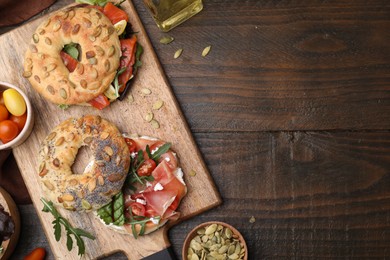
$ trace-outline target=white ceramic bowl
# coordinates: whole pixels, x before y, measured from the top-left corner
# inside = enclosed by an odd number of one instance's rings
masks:
[[[5,90],[10,88],[14,89],[20,93],[24,99],[27,109],[27,117],[25,125],[21,132],[20,132],[16,138],[9,142],[5,144],[3,144],[0,140],[0,150],[11,149],[18,146],[24,142],[27,139],[31,132],[33,128],[34,122],[34,115],[33,111],[32,106],[29,99],[25,93],[19,88],[12,84],[5,82],[0,81],[0,91],[5,91]]]

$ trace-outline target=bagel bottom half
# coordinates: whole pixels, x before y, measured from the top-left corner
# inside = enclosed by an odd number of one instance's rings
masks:
[[[182,198],[186,195],[187,189],[177,155],[170,148],[170,144],[155,138],[143,136],[141,137],[135,136],[129,137],[124,135],[124,138],[129,147],[131,154],[131,162],[128,179],[122,188],[122,192],[115,197],[112,202],[100,210],[96,212],[96,216],[109,228],[123,234],[127,234],[135,236],[148,234],[156,230],[165,225],[169,221],[175,221],[180,217],[180,213],[176,211]],[[122,216],[118,215],[118,211],[122,211]]]
[[[41,185],[46,198],[55,204],[69,210],[75,210],[79,211],[88,210],[95,210],[100,208],[108,203],[112,200],[112,196],[120,192],[127,175],[130,164],[130,153],[127,145],[120,132],[115,125],[104,119],[99,116],[88,115],[78,118],[71,118],[62,122],[56,127],[52,131],[43,141],[39,153],[39,169],[38,169]],[[79,150],[83,146],[89,146],[92,156],[91,160],[83,173],[76,173],[72,172],[72,166],[75,160]]]

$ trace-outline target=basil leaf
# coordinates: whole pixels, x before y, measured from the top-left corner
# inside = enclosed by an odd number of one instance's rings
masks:
[[[113,222],[112,215],[112,202],[111,202],[99,209],[97,211],[98,216],[104,221],[104,223],[108,225],[109,224]]]
[[[124,222],[125,222],[124,211],[124,198],[122,192],[121,192],[114,196],[113,211],[113,220],[114,220],[113,224],[119,226],[123,226]]]

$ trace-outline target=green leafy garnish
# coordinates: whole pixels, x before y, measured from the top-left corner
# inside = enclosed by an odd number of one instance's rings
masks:
[[[143,52],[143,48],[138,42],[137,44],[136,54],[135,52],[136,59],[135,64],[133,66],[133,75],[135,75],[139,67],[141,67],[142,63],[140,59],[140,57]]]
[[[124,198],[122,192],[120,192],[114,196],[111,202],[99,209],[98,209],[97,213],[100,218],[104,221],[104,223],[108,225],[108,224],[113,223],[114,225],[121,226],[125,223],[124,210]]]
[[[52,222],[54,230],[54,233],[56,241],[59,241],[61,237],[61,225],[63,225],[66,231],[67,239],[67,247],[70,252],[73,246],[73,241],[71,235],[73,235],[78,247],[78,255],[85,255],[85,245],[82,237],[86,237],[93,240],[96,238],[87,232],[81,229],[77,228],[73,228],[67,219],[63,218],[56,209],[51,201],[47,201],[43,198],[40,199],[44,205],[43,212],[50,212],[54,216],[55,220]]]
[[[69,108],[70,106],[66,104],[61,104],[57,106],[60,107],[58,108],[65,110]]]
[[[79,51],[77,47],[78,44],[74,43],[70,43],[70,44],[65,45],[63,49],[63,51],[64,51],[76,60],[78,60],[79,55]]]
[[[161,146],[152,154],[151,159],[156,160],[154,161],[158,161],[161,155],[165,153],[170,149],[171,145],[171,143],[165,143],[165,144]]]
[[[140,236],[144,235],[146,224],[147,223],[151,221],[156,221],[157,223],[159,222],[161,218],[160,216],[155,216],[157,217],[150,218],[144,217],[140,217],[140,219],[139,220],[134,218],[133,216],[133,219],[126,219],[126,224],[131,225],[132,233],[135,239],[137,239],[139,235]],[[136,225],[140,225],[141,226],[140,231],[138,234],[136,230]]]
[[[119,85],[119,81],[118,79],[121,74],[126,71],[126,67],[124,67],[119,70],[118,70],[116,74],[113,82],[114,84],[115,92],[115,96],[118,97],[119,97],[119,90],[121,87],[121,85]]]

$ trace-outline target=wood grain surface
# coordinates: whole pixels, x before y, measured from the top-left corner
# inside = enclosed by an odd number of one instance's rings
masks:
[[[384,0],[329,1],[319,0],[310,1],[204,0],[203,11],[167,34],[160,32],[141,0],[133,0],[135,6],[179,103],[212,176],[223,199],[222,205],[170,228],[169,238],[179,259],[185,236],[197,224],[212,220],[224,221],[236,227],[245,237],[251,259],[390,259],[390,253],[390,63],[390,3]],[[47,245],[41,227],[28,220],[14,257],[19,259],[34,246]],[[33,208],[22,205],[22,215],[36,219]],[[160,37],[172,35],[176,40],[168,45],[159,44]],[[203,58],[200,53],[207,45],[213,45],[209,55]],[[177,48],[184,48],[180,59],[172,59]],[[125,259],[125,256],[116,254],[107,259]],[[32,237],[34,230],[38,234],[36,243]]]
[[[26,79],[21,76],[23,68],[23,58],[31,38],[24,36],[33,34],[38,24],[42,22],[45,17],[26,24],[0,37],[0,62],[3,68],[9,68],[0,72],[0,76],[3,80],[17,85],[26,92],[34,105],[35,117],[35,125],[32,134],[24,144],[14,149],[13,153],[40,218],[56,259],[78,259],[76,248],[70,252],[66,249],[66,236],[62,235],[61,239],[58,243],[54,237],[52,221],[52,216],[41,211],[43,206],[39,199],[43,196],[37,171],[37,155],[40,148],[40,143],[51,130],[62,121],[71,117],[78,117],[88,114],[98,114],[117,125],[120,131],[155,137],[172,143],[172,148],[181,160],[181,166],[186,173],[185,178],[188,188],[188,192],[181,204],[180,211],[182,220],[191,217],[220,204],[220,198],[186,123],[185,119],[180,110],[162,71],[146,34],[132,4],[128,2],[122,5],[130,17],[130,21],[140,43],[144,49],[142,57],[142,68],[136,78],[129,95],[133,97],[134,101],[125,98],[123,102],[116,101],[108,108],[102,111],[89,107],[72,106],[66,110],[62,110],[54,104],[50,103],[37,94]],[[155,253],[169,246],[169,242],[166,237],[167,225],[152,234],[136,239],[128,235],[122,235],[107,228],[91,213],[70,212],[59,208],[60,213],[69,220],[74,226],[86,230],[97,238],[93,241],[85,238],[87,259],[94,259],[120,250],[130,258],[138,259]],[[145,115],[152,110],[152,105],[160,99],[165,103],[162,108],[154,111],[154,117],[159,123],[160,127],[156,129],[144,119]],[[88,165],[89,157],[76,157],[81,165]],[[151,91],[150,96],[142,93],[145,88]],[[187,174],[191,171],[196,172],[196,176],[191,177]],[[17,50],[11,47],[18,46]]]

